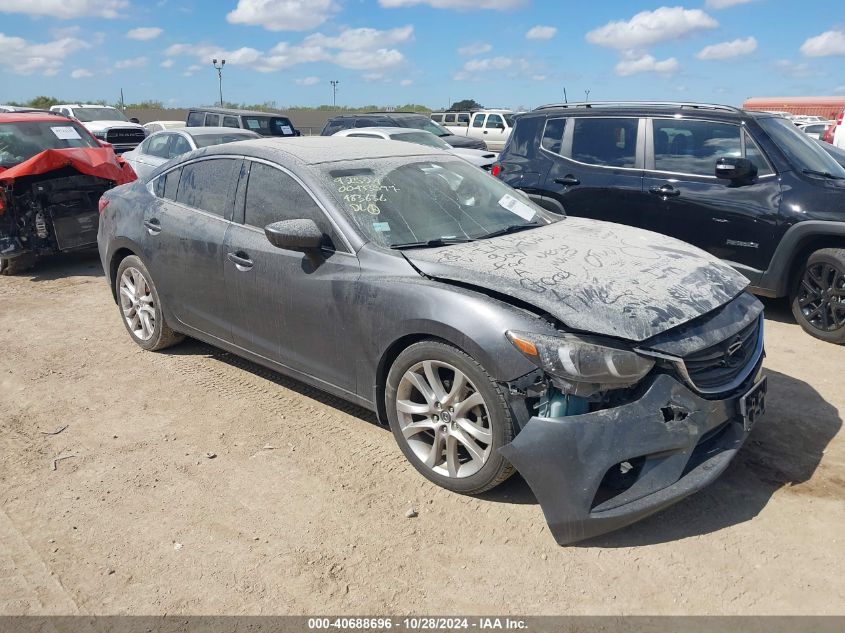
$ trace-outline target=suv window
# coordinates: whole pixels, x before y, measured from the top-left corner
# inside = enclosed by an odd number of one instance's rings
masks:
[[[326,124],[322,133],[324,136],[331,135],[341,130],[346,129],[353,126],[351,124],[347,124],[348,120],[344,119],[330,119]]]
[[[469,121],[470,119],[469,114],[463,113],[459,114],[458,115],[458,124],[462,126],[467,126],[469,125]]]
[[[489,129],[497,129],[504,126],[504,121],[500,115],[494,114],[490,114],[487,119],[485,127]]]
[[[220,124],[220,115],[208,113],[205,118],[205,126],[214,127],[218,127]]]
[[[436,122],[441,123],[443,122],[444,115],[442,114],[431,114],[431,119]]]
[[[187,126],[202,126],[204,121],[204,112],[198,112],[194,111],[189,113],[186,123]]]
[[[456,122],[456,115],[454,114],[446,114],[448,115],[444,115],[443,120],[442,122],[446,124],[455,124]],[[442,121],[437,121],[440,122]]]
[[[224,116],[223,119],[222,126],[225,127],[240,128],[239,122],[237,117],[233,116]]]
[[[483,114],[478,114],[473,117],[472,123],[472,128],[479,128],[483,127],[484,123],[485,115]]]
[[[770,175],[774,173],[762,151],[756,143],[750,136],[747,131],[743,131],[744,142],[745,146],[745,157],[753,163],[757,168],[758,176]]]
[[[200,161],[186,165],[182,169],[183,173],[179,183],[176,201],[221,217],[225,218],[232,205],[232,194],[237,181],[236,167],[238,163],[235,159],[227,158],[214,158]]]
[[[654,145],[654,169],[660,171],[707,176],[713,176],[716,161],[722,157],[742,157],[741,130],[738,125],[709,121],[672,119],[668,120],[655,119],[653,123]]]
[[[601,166],[635,168],[637,139],[638,119],[632,118],[574,118],[571,158],[579,162]]]
[[[244,218],[245,224],[261,229],[274,222],[293,219],[312,219],[325,234],[332,236],[331,226],[323,212],[308,192],[295,180],[285,172],[263,163],[252,162],[246,192]]]
[[[541,147],[546,150],[556,154],[561,154],[562,143],[565,127],[566,119],[559,118],[557,119],[549,119],[546,123],[541,143]]]

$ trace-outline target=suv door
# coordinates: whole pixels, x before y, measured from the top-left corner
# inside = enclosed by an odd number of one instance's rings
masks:
[[[237,217],[226,236],[224,271],[227,300],[232,320],[233,342],[244,349],[295,370],[327,381],[351,392],[356,390],[356,363],[362,355],[349,351],[356,345],[351,327],[355,316],[347,313],[355,302],[345,297],[345,292],[352,288],[359,273],[358,258],[351,253],[322,209],[300,181],[277,165],[248,159],[248,176],[238,192]],[[265,237],[264,227],[278,220],[313,219],[325,234],[325,247],[318,255],[276,248]],[[350,353],[338,353],[343,348]]]
[[[648,121],[648,142],[644,188],[654,200],[650,206],[655,230],[693,244],[730,263],[737,264],[742,271],[753,276],[767,268],[775,247],[774,230],[777,222],[780,197],[780,186],[776,176],[761,150],[742,126],[736,123],[698,119],[654,118]],[[737,183],[715,177],[715,163],[721,157],[747,157],[758,169],[758,177],[747,183]]]
[[[547,119],[541,138],[540,151],[553,161],[545,179],[544,191],[561,203],[567,214],[648,228],[643,211],[642,170],[644,152],[643,121],[635,117],[562,117]]]
[[[496,152],[500,152],[503,148],[507,139],[507,128],[503,116],[499,114],[488,114],[483,132],[483,139],[487,146],[488,150]]]
[[[166,182],[153,184],[162,203],[145,210],[144,222],[149,248],[144,259],[174,317],[186,327],[221,340],[230,340],[230,331],[225,310],[225,298],[223,278],[224,238],[231,219],[234,197],[242,160],[228,157],[214,157],[191,162],[167,173]],[[171,173],[177,177],[171,182]]]

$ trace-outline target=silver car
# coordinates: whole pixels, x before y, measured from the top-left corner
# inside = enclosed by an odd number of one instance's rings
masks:
[[[197,127],[162,131],[152,134],[134,150],[122,154],[124,160],[128,162],[140,179],[148,176],[158,167],[171,159],[181,155],[204,147],[238,141],[260,138],[258,134],[250,131],[223,127]]]

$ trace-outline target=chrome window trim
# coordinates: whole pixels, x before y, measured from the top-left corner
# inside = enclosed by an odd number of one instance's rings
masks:
[[[643,117],[637,116],[555,116],[546,118],[540,138],[539,149],[554,158],[562,159],[575,164],[597,169],[643,172],[644,167],[618,167],[588,163],[576,160],[571,155],[572,139],[574,135],[574,124],[568,123],[574,119],[629,119],[637,121],[637,129],[638,137],[635,152],[635,162],[641,162],[639,154],[642,141],[642,135]],[[545,135],[546,126],[551,119],[564,119],[566,123],[561,143],[561,153],[557,154],[543,147],[542,140]]]

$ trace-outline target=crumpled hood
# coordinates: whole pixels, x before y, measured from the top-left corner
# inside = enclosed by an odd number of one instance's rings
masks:
[[[137,177],[133,170],[120,156],[116,156],[111,148],[78,148],[52,149],[46,150],[17,165],[7,169],[0,168],[0,183],[11,182],[18,178],[39,175],[67,167],[71,167],[81,173],[113,181],[118,185],[134,181]]]
[[[672,238],[627,226],[581,218],[568,217],[552,225],[507,236],[432,249],[420,249],[403,252],[409,261],[427,276],[470,284],[508,295],[544,310],[572,329],[617,337],[639,342],[714,310],[739,295],[749,283],[745,277],[702,250]]]

